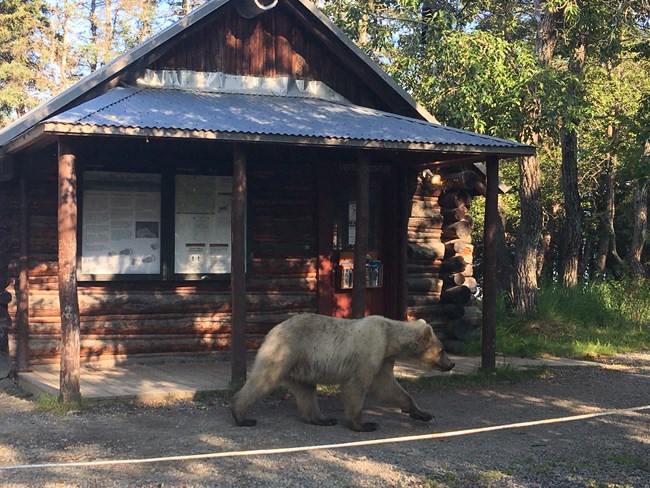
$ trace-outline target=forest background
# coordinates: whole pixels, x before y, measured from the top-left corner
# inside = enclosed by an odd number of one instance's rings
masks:
[[[500,197],[499,281],[505,310],[519,317],[534,318],[550,312],[543,307],[551,295],[554,308],[585,308],[586,320],[606,321],[609,309],[630,308],[630,314],[620,318],[621,326],[642,327],[645,335],[641,343],[650,349],[650,248],[647,231],[648,199],[650,180],[650,0],[319,0],[316,5],[443,124],[535,145],[538,155],[502,163],[500,177],[512,189]],[[203,4],[207,0],[0,0],[0,128]],[[472,205],[476,233],[482,230],[481,198]],[[589,295],[581,307],[566,298]],[[594,308],[592,301],[611,302],[608,309]],[[480,249],[477,245],[476,268],[480,279]]]

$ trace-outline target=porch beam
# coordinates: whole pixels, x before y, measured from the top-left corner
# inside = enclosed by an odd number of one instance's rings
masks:
[[[77,221],[78,213],[76,159],[75,153],[68,139],[60,138],[58,146],[58,188],[58,281],[61,323],[61,358],[60,381],[60,400],[66,402],[77,402],[81,401],[80,384],[80,324],[76,274],[77,270]]]
[[[352,305],[351,309],[353,318],[361,318],[365,316],[366,306],[366,258],[368,251],[369,227],[369,161],[366,155],[361,155],[357,165],[356,196],[356,226],[354,254],[354,265],[352,299]]]
[[[246,256],[246,231],[247,181],[247,172],[246,168],[247,162],[246,153],[240,144],[234,144],[233,153],[232,211],[231,216],[231,313],[231,381],[233,385],[240,385],[245,382],[247,373],[246,362],[246,284],[245,280]]]
[[[483,299],[482,350],[481,368],[486,369],[494,369],[496,365],[496,311],[497,275],[496,229],[499,216],[498,211],[498,174],[499,160],[495,157],[488,157],[486,164],[486,174],[487,182],[484,225]]]

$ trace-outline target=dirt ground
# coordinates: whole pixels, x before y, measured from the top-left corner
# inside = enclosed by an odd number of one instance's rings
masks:
[[[121,404],[94,406],[66,415],[39,412],[29,400],[0,392],[0,485],[14,487],[125,487],[255,486],[360,487],[396,486],[453,487],[485,486],[496,487],[650,487],[650,408],[584,419],[524,426],[429,439],[321,449],[283,454],[265,454],[99,466],[33,466],[39,464],[146,458],[304,446],[314,446],[469,430],[650,405],[650,353],[613,358],[598,367],[554,368],[543,378],[522,382],[480,386],[411,390],[421,406],[437,416],[432,424],[417,421],[368,401],[364,420],[378,422],[381,429],[372,433],[354,433],[342,426],[318,427],[300,423],[292,398],[274,397],[256,406],[253,415],[260,422],[256,428],[235,427],[224,399],[215,398],[155,406]],[[322,410],[341,419],[342,411],[338,396],[326,395],[321,400]],[[31,465],[22,469],[5,469],[16,465]]]

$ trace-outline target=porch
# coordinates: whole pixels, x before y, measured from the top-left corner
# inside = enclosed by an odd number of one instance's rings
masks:
[[[151,403],[169,400],[191,399],[201,392],[225,390],[229,387],[231,372],[229,358],[225,357],[201,361],[193,359],[184,361],[163,360],[113,366],[87,364],[81,367],[81,394],[83,399],[93,401],[132,400]],[[31,371],[20,373],[18,382],[21,388],[37,397],[45,393],[59,396],[59,365],[36,366]],[[481,357],[465,357],[449,355],[456,365],[452,373],[424,372],[414,363],[398,362],[396,366],[396,376],[410,378],[424,375],[465,374],[476,371],[480,367]],[[577,366],[595,364],[584,361],[554,358],[534,359],[507,357],[498,357],[497,366],[510,365],[514,367],[553,366]],[[249,356],[249,367],[254,356]]]

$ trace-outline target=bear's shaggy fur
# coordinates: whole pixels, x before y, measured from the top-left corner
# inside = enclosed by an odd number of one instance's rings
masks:
[[[397,321],[378,316],[372,316],[357,320],[336,318],[313,314],[301,314],[292,317],[273,328],[259,350],[248,380],[232,400],[231,409],[236,423],[241,426],[253,426],[257,421],[246,418],[251,405],[283,383],[295,397],[300,415],[305,422],[320,425],[335,425],[336,419],[325,417],[319,409],[316,393],[316,384],[341,384],[345,418],[350,429],[357,431],[374,431],[377,424],[361,422],[361,414],[365,398],[368,393],[384,403],[398,407],[415,419],[430,421],[433,415],[421,410],[411,396],[399,385],[392,372],[396,359],[419,359],[427,367],[448,371],[454,367],[432,329],[425,321]]]

